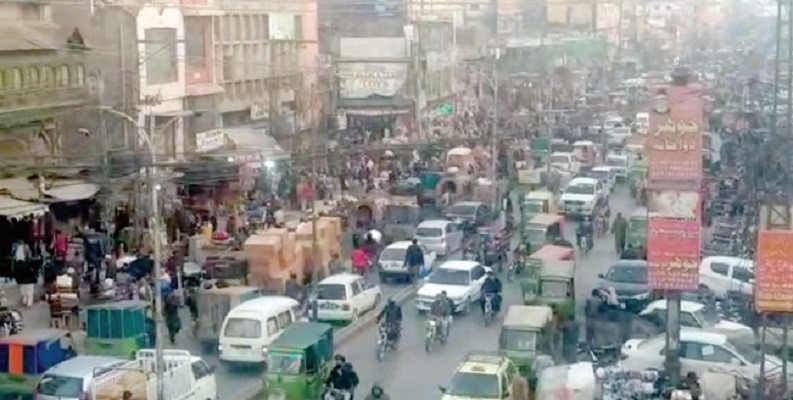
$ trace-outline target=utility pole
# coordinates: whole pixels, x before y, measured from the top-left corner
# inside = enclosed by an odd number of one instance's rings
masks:
[[[420,20],[416,19],[413,26],[412,53],[415,75],[415,86],[414,115],[414,119],[416,126],[417,140],[419,141],[424,140],[422,119],[421,110],[422,103],[421,99],[422,95],[422,76],[420,68]],[[421,15],[423,15],[423,11],[424,5],[422,0],[421,5]]]
[[[158,400],[164,400],[164,360],[163,355],[164,347],[164,324],[162,291],[160,285],[160,280],[162,276],[161,259],[162,255],[161,244],[161,233],[159,205],[157,178],[157,172],[156,151],[154,147],[156,135],[155,118],[153,107],[149,107],[149,141],[150,159],[151,165],[149,169],[148,185],[151,192],[151,204],[152,210],[151,227],[153,232],[154,250],[154,254],[153,258],[155,285],[154,291],[155,303],[155,339],[157,388],[157,396]]]
[[[619,9],[618,10],[618,15],[617,38],[617,61],[622,61],[623,41],[623,28],[622,30],[623,22],[623,0],[619,0],[618,5]]]
[[[312,227],[312,269],[311,284],[312,288],[316,286],[318,277],[319,268],[324,268],[319,258],[319,250],[317,232],[317,224],[318,214],[316,209],[317,169],[317,153],[316,149],[317,141],[317,132],[319,128],[313,129],[310,137],[311,175],[311,190],[312,194],[311,201],[311,209],[312,217],[311,221]],[[317,320],[318,310],[318,303],[316,298],[314,298],[311,307],[313,320]]]
[[[499,114],[498,110],[499,106],[499,77],[497,61],[500,56],[500,48],[493,49],[492,60],[493,77],[494,107],[493,119],[491,127],[492,144],[491,153],[492,166],[493,182],[492,181],[493,192],[494,210],[499,210],[498,185],[496,184],[498,175],[497,171],[498,163],[498,136],[497,138]]]

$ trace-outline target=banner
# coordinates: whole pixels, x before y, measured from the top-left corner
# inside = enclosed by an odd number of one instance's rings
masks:
[[[678,219],[690,221],[700,221],[701,213],[701,208],[700,193],[691,191],[665,190],[650,190],[648,198],[648,218],[673,219]]]
[[[700,232],[701,226],[698,220],[691,220],[656,218],[650,218],[648,224],[648,245],[647,260],[649,265],[648,278],[650,287],[655,290],[667,290],[688,291],[697,290],[699,278],[698,269],[700,257]]]
[[[764,230],[759,232],[756,258],[754,267],[756,279],[754,292],[755,302],[755,309],[759,312],[783,312],[788,313],[793,312],[793,252],[793,231],[776,231]]]

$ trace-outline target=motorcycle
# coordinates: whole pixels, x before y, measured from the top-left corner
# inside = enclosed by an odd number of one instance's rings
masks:
[[[577,361],[582,362],[590,362],[599,367],[603,367],[616,365],[619,359],[621,346],[617,344],[610,344],[608,345],[595,347],[585,342],[578,343],[577,352]]]
[[[349,400],[352,398],[352,394],[348,391],[334,388],[329,388],[323,397],[323,400]]]
[[[484,306],[483,313],[484,323],[486,327],[490,326],[495,316],[495,312],[493,307],[493,303],[494,295],[492,294],[484,294]]]
[[[585,256],[591,251],[593,247],[593,243],[592,236],[587,234],[588,235],[579,236],[577,242],[578,240],[578,247],[583,256]]]
[[[388,332],[388,328],[385,324],[381,324],[379,328],[379,336],[378,338],[376,356],[378,361],[382,361],[384,359],[387,348],[389,344]]]
[[[435,317],[430,317],[427,321],[425,325],[426,331],[425,346],[425,350],[428,354],[431,352],[435,342],[438,341],[442,344],[444,344],[446,340],[446,333],[442,331],[442,324],[439,318]]]
[[[2,333],[0,337],[4,336],[8,336],[20,333],[22,330],[22,315],[19,311],[12,309],[8,309],[3,306],[0,310],[0,330]]]

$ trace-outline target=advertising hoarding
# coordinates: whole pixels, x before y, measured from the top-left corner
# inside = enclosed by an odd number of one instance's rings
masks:
[[[793,312],[793,253],[789,250],[793,248],[793,232],[789,231],[763,230],[759,232],[756,258],[754,267],[756,280],[754,289],[755,309],[760,312],[783,312],[788,313]]]
[[[648,245],[647,260],[649,265],[648,278],[650,287],[656,290],[692,291],[697,289],[699,280],[698,271],[698,266],[700,258],[700,246],[701,226],[698,220],[650,218],[648,225]]]

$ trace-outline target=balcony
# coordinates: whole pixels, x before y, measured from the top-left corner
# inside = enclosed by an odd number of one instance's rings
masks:
[[[87,87],[83,87],[37,88],[27,88],[16,90],[5,89],[0,91],[0,126],[12,126],[42,119],[58,113],[59,109],[83,105],[89,100],[89,91]]]

